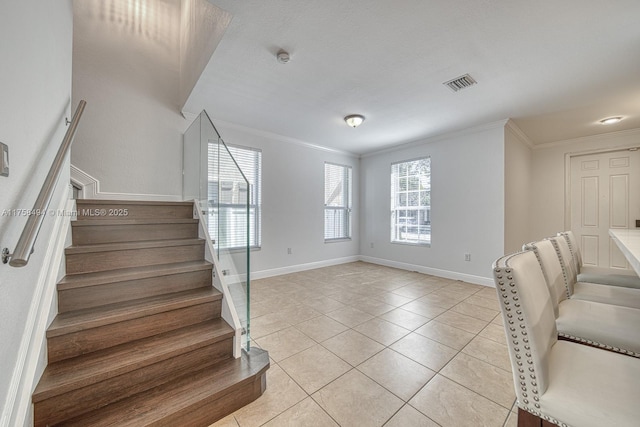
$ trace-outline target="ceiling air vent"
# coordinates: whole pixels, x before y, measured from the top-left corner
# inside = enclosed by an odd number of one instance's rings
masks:
[[[449,81],[442,83],[455,92],[466,88],[476,84],[477,82],[468,74],[464,74],[466,75],[461,76]]]

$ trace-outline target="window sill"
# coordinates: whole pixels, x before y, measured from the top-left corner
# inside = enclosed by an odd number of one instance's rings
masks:
[[[398,241],[391,241],[390,243],[394,244],[410,246],[429,247],[431,247],[431,242],[427,243],[408,242]]]
[[[350,238],[340,238],[336,239],[326,239],[325,238],[324,243],[332,243],[347,242],[353,240]]]

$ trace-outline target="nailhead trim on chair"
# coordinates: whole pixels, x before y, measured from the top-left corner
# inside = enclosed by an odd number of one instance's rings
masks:
[[[540,258],[537,246],[532,242],[533,243],[526,244],[525,247],[526,250],[532,250],[534,253],[537,259],[539,264],[542,266],[542,262]],[[565,283],[565,291],[568,299],[571,295],[570,296],[569,290],[566,285],[566,275],[564,269],[564,267],[562,267],[563,276]],[[542,268],[541,268],[547,284],[551,282],[547,276],[547,272]],[[554,247],[555,249],[555,244]]]
[[[611,346],[580,337],[575,336],[559,332],[559,336],[573,341],[577,341],[586,344],[598,347],[604,349],[631,356],[640,358],[640,353],[625,349]]]
[[[554,248],[560,263],[564,281],[567,298],[571,298],[572,293],[569,286],[569,280],[568,273],[566,269],[566,266],[558,245],[556,241],[550,238],[552,244]]]
[[[520,307],[520,299],[510,268],[495,267],[494,274],[507,320],[506,328],[509,332],[508,343],[515,355],[520,388],[518,393],[523,398],[517,400],[518,407],[532,414],[562,427],[570,427],[565,424],[538,411],[540,408],[536,374],[530,348],[528,335],[524,321],[524,315]],[[530,406],[529,393],[531,393],[531,398],[534,402],[535,409]],[[522,340],[524,352],[520,349],[520,339]],[[512,310],[516,313],[518,321],[517,325]],[[504,260],[505,266],[513,255]],[[525,370],[525,362],[529,367]],[[525,361],[523,359],[522,353],[524,353]],[[506,284],[504,279],[506,274]]]
[[[566,241],[571,253],[572,257],[572,264],[573,262],[575,269],[576,267],[576,273],[578,273],[580,268],[576,251],[579,248],[574,248],[571,241],[568,236],[568,232],[561,232],[556,234],[559,236],[562,236],[565,240]]]
[[[629,350],[608,345],[580,337],[578,337],[559,332],[559,336],[572,340],[598,347],[604,349],[636,357],[640,357],[640,353]],[[567,293],[567,297],[570,298],[568,283],[569,282],[568,275],[565,264],[562,257],[559,246],[555,240],[551,239],[553,246],[560,261],[561,266],[565,282],[565,286]],[[565,239],[569,246],[571,248],[569,241]]]
[[[532,251],[533,251],[538,261],[539,265],[543,265],[542,264],[539,254],[538,249],[534,242],[533,242],[526,244],[523,246],[523,250]],[[547,276],[547,272],[545,270],[541,268],[543,275],[545,279],[546,283],[549,283],[549,280]]]

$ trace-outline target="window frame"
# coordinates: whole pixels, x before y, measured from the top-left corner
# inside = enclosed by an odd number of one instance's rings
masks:
[[[211,145],[224,144],[218,149],[228,151],[231,155],[234,163],[248,182],[249,188],[247,191],[249,214],[250,219],[253,210],[254,221],[250,221],[249,230],[252,235],[249,238],[250,243],[253,239],[254,244],[249,246],[249,250],[257,250],[261,249],[262,186],[262,150],[257,148],[219,142],[216,142]],[[253,160],[253,169],[255,177],[255,182],[253,183],[247,178],[247,174],[240,166],[238,156],[234,156],[233,150],[243,150],[249,152],[257,153]],[[213,183],[217,183],[218,204],[209,207],[209,210],[222,209],[228,209],[232,211],[235,209],[245,209],[245,203],[222,203],[220,200],[220,184],[228,180],[220,180],[218,176],[218,181],[214,180],[208,180],[209,187]],[[224,246],[216,229],[214,234],[218,241],[216,245],[219,249],[232,252],[245,250],[246,246]],[[220,171],[220,157],[218,153],[218,165],[216,166]],[[211,191],[208,189],[209,199],[211,202]],[[218,210],[218,222],[221,214]],[[208,156],[208,163],[212,157]]]
[[[409,245],[431,247],[431,156],[423,156],[416,158],[391,163],[391,170],[390,177],[391,181],[390,202],[391,207],[390,214],[390,243]],[[422,174],[409,174],[409,164],[418,162],[428,160],[428,172],[426,189],[421,180]],[[401,238],[403,227],[405,234],[409,234],[409,230],[417,230],[417,239]],[[417,195],[418,204],[410,207],[410,192]],[[411,178],[417,179],[418,189],[410,189]],[[398,169],[404,164],[407,165],[407,173],[401,176]],[[416,223],[408,224],[408,220],[412,220],[413,215],[407,215],[411,211],[416,211],[415,217]],[[406,185],[405,189],[400,189],[402,177],[406,179]],[[405,205],[398,203],[403,192],[405,195]],[[423,194],[428,203],[422,203]],[[405,224],[399,222],[400,218],[404,218]],[[429,232],[420,232],[424,229]],[[400,216],[402,211],[404,211],[404,215]],[[421,236],[428,236],[422,239]]]
[[[325,161],[324,166],[324,242],[328,243],[344,241],[348,241],[352,239],[353,183],[353,167],[348,165]],[[343,202],[346,202],[346,206],[331,206],[327,205],[327,166],[334,167],[338,167],[343,169],[343,179],[342,184]],[[327,237],[328,232],[327,225],[327,212],[333,212],[334,219],[337,211],[341,211],[344,219],[344,228],[345,232],[342,236]],[[334,227],[334,231],[338,228]]]

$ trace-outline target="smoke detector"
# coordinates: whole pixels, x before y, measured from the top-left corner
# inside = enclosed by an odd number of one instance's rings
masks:
[[[281,49],[277,54],[276,57],[278,62],[282,64],[285,64],[289,62],[290,61],[290,57],[289,53]]]

